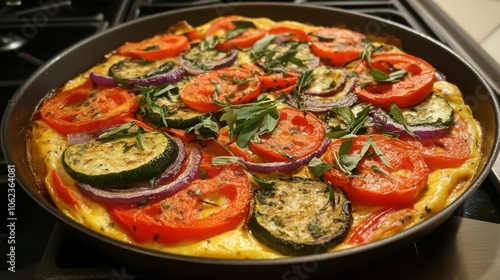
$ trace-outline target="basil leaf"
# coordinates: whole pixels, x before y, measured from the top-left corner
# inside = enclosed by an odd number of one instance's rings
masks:
[[[325,172],[333,167],[332,165],[328,164],[321,159],[315,157],[309,162],[308,166],[309,170],[314,174],[314,176],[318,177],[322,176]]]
[[[420,139],[409,127],[404,116],[402,112],[396,104],[392,103],[390,106],[390,114],[394,119],[395,120],[403,126],[406,132],[410,135],[415,138]]]
[[[231,163],[235,163],[240,164],[239,159],[238,157],[232,156],[217,156],[213,158],[212,159],[212,165],[216,166]]]
[[[253,121],[248,125],[244,126],[240,131],[237,138],[236,142],[239,147],[244,148],[248,146],[248,144],[257,132],[259,127],[259,122],[255,121]]]
[[[385,73],[377,69],[373,68],[370,71],[371,76],[377,81],[380,82],[396,82],[401,80],[408,75],[408,72],[404,70],[400,69],[397,70],[388,74]]]
[[[265,55],[266,48],[270,45],[277,36],[275,35],[267,35],[261,39],[256,42],[251,48],[251,53],[252,57],[256,60]]]

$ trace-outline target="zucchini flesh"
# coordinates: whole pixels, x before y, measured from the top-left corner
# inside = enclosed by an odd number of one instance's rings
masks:
[[[206,49],[202,51],[199,46],[194,46],[185,54],[184,59],[188,60],[191,64],[191,66],[205,70],[212,70],[206,68],[205,64],[222,60],[228,56],[228,52],[224,52],[214,49]]]
[[[159,74],[166,73],[173,69],[174,65],[173,61],[167,60],[151,61],[143,59],[125,59],[121,61],[112,65],[109,69],[109,76],[114,77],[120,79],[141,79],[151,77]]]
[[[204,113],[196,111],[186,106],[184,102],[180,99],[179,94],[169,94],[168,96],[160,97],[153,103],[158,106],[164,115],[167,127],[185,129],[194,126],[210,115],[209,113]],[[149,109],[147,104],[145,104],[140,108],[139,112],[148,122],[157,126],[161,127],[165,126],[161,116],[157,111]]]
[[[407,108],[400,109],[406,121],[409,126],[438,126],[447,127],[453,122],[454,114],[453,108],[449,104],[445,98],[436,94],[432,94],[417,105]]]
[[[131,184],[149,180],[160,174],[169,166],[173,163],[177,156],[179,148],[175,142],[165,134],[160,132],[143,133],[143,139],[140,146],[135,136],[130,136],[106,141],[94,140],[80,144],[76,144],[68,147],[63,154],[63,165],[68,174],[77,181],[96,187],[107,187],[124,188]]]
[[[257,190],[253,214],[249,221],[249,227],[254,237],[262,243],[275,250],[285,255],[297,256],[324,252],[344,239],[352,222],[350,202],[341,188],[335,188],[323,182],[300,178],[293,178],[289,179],[276,179],[271,181],[274,185],[271,190]]]
[[[320,93],[324,93],[332,90],[337,87],[341,84],[344,83],[347,75],[346,71],[342,68],[334,68],[329,66],[321,65],[313,69],[312,73],[313,77],[309,85],[302,90],[307,92],[311,92],[319,94]]]

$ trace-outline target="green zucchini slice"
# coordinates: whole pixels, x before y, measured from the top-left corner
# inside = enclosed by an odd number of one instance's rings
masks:
[[[438,126],[447,127],[453,122],[454,114],[453,108],[449,104],[445,98],[436,94],[432,94],[424,100],[415,106],[400,109],[406,121],[409,126]]]
[[[175,142],[165,134],[160,132],[149,132],[144,134],[140,145],[135,135],[111,140],[93,140],[85,143],[72,145],[67,148],[63,154],[63,164],[65,169],[71,177],[80,182],[88,184],[95,187],[109,187],[122,188],[134,183],[150,180],[161,173],[174,162],[178,154],[179,148]]]
[[[121,61],[112,65],[109,69],[108,73],[110,77],[115,77],[121,79],[141,79],[151,77],[160,74],[168,72],[175,66],[173,62],[169,60],[165,60],[151,61],[143,59],[125,59]]]
[[[194,126],[210,115],[211,114],[196,111],[186,106],[184,102],[180,99],[179,94],[169,94],[169,95],[160,97],[154,101],[154,108],[146,104],[140,107],[139,113],[143,116],[145,120],[157,126],[163,127],[164,125],[161,114],[164,116],[167,126],[173,128],[185,129]]]
[[[323,182],[294,177],[289,179],[276,179],[270,180],[274,185],[271,190],[267,187],[256,191],[253,215],[249,219],[249,228],[256,239],[282,254],[292,256],[305,255],[324,252],[344,239],[352,222],[351,209],[351,203],[341,188],[335,188]]]

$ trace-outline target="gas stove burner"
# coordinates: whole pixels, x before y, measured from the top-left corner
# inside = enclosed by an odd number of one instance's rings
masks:
[[[13,51],[17,52],[27,43],[26,39],[13,33],[11,33],[7,35],[0,35],[0,53],[9,52]]]

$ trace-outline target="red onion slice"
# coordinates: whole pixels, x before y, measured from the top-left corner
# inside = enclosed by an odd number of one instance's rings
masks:
[[[132,85],[141,86],[148,86],[153,85],[157,86],[162,85],[168,83],[172,84],[176,83],[181,80],[185,77],[185,69],[181,67],[174,67],[171,71],[153,76],[145,78],[129,79],[125,79],[125,82]],[[90,79],[97,84],[112,87],[119,85],[112,77],[106,76],[93,72],[90,75]]]
[[[403,133],[407,133],[403,125],[394,120],[389,114],[380,108],[372,110],[371,114],[373,118],[374,123],[385,132]],[[414,134],[423,139],[426,138],[430,138],[439,136],[446,132],[448,128],[447,126],[417,125],[419,126],[413,125],[415,126],[409,126],[409,128]]]
[[[228,51],[226,56],[222,59],[213,61],[206,62],[202,65],[206,68],[204,69],[214,70],[226,67],[232,66],[236,60],[238,55],[238,50],[233,49]],[[193,75],[198,75],[206,72],[206,70],[196,66],[189,60],[182,57],[177,57],[178,60],[181,66],[185,69],[188,74]]]
[[[325,152],[329,145],[331,141],[329,138],[325,138],[320,145],[316,151],[312,153],[301,159],[291,162],[278,162],[260,163],[256,163],[247,161],[242,158],[239,158],[239,162],[246,166],[249,170],[256,172],[262,173],[285,172],[290,172],[308,164],[314,157],[319,157]]]
[[[192,149],[189,153],[186,163],[186,168],[173,180],[167,183],[154,188],[148,187],[143,187],[132,189],[110,189],[112,188],[103,189],[95,188],[87,184],[77,183],[77,187],[85,196],[94,201],[100,203],[124,205],[134,205],[146,200],[157,201],[167,197],[173,196],[174,194],[188,186],[194,179],[198,173],[199,168],[202,156],[200,151],[196,149]]]
[[[308,111],[316,113],[320,113],[325,112],[333,108],[338,107],[344,106],[348,107],[351,106],[357,102],[357,94],[353,90],[356,83],[357,79],[353,77],[348,77],[344,87],[341,91],[337,93],[332,96],[324,97],[308,95],[303,95],[305,108]],[[296,100],[290,97],[287,101],[289,105],[297,108],[298,104]]]

